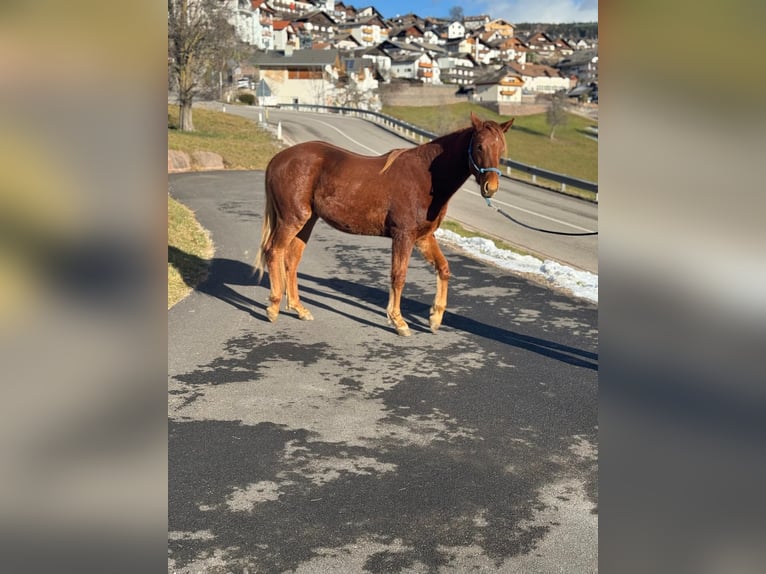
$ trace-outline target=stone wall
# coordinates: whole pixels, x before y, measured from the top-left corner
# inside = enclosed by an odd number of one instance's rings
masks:
[[[394,106],[436,106],[454,104],[468,101],[467,95],[457,95],[458,86],[453,84],[439,85],[415,84],[395,82],[388,84],[380,84],[379,89],[380,98],[383,105]]]
[[[453,84],[439,85],[415,84],[400,82],[396,82],[388,84],[380,84],[379,93],[383,105],[394,106],[440,106],[472,101],[466,94],[457,95],[458,86]],[[496,103],[476,102],[502,115],[513,116],[521,116],[542,113],[548,109],[548,102],[536,96],[523,96],[522,103]]]

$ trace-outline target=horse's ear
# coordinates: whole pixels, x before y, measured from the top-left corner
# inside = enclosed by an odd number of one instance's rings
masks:
[[[503,132],[507,132],[507,131],[512,125],[515,119],[516,118],[511,118],[510,120],[500,125],[500,129],[501,128]]]
[[[483,123],[484,123],[472,110],[470,114],[471,121],[474,127],[474,129],[479,130],[483,127]]]

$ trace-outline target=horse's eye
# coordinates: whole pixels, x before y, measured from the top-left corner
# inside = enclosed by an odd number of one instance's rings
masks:
[[[482,151],[483,148],[481,144],[478,144],[477,149],[478,151]]]

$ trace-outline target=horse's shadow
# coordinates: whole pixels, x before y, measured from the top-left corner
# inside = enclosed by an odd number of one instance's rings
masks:
[[[383,318],[388,299],[388,290],[334,277],[320,277],[299,273],[300,289],[303,301],[316,308],[320,308],[343,316],[361,324],[389,330],[384,321],[375,322],[359,315],[345,312],[334,306],[319,301],[312,296],[335,300],[344,305],[350,305],[367,313],[379,313]],[[444,317],[443,326],[451,328],[539,354],[546,357],[579,367],[598,370],[598,354],[552,341],[515,332],[496,325],[484,323],[467,317],[453,314],[448,311]],[[251,265],[238,261],[222,258],[215,258],[211,261],[207,278],[194,287],[197,291],[216,298],[262,321],[268,321],[265,311],[267,304],[257,302],[233,289],[230,285],[269,287],[265,276],[260,282]],[[402,297],[402,310],[413,331],[425,333],[430,331],[427,321],[430,305],[414,299]],[[191,282],[183,267],[205,265],[203,260],[169,245],[168,250],[168,262],[177,267],[185,281]]]
[[[233,289],[230,285],[253,286],[258,285],[258,278],[253,272],[253,267],[240,261],[222,258],[214,258],[208,262],[192,254],[187,253],[173,246],[168,246],[168,263],[176,267],[185,283],[197,291],[216,298],[260,320],[267,321],[265,313],[266,305],[255,301]],[[197,284],[194,279],[198,269],[208,266],[207,277]],[[256,310],[263,311],[259,314]]]

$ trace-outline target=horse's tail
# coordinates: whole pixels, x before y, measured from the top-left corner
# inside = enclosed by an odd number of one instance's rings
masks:
[[[276,210],[272,196],[272,191],[269,182],[267,169],[265,191],[266,199],[262,229],[260,245],[254,265],[254,272],[257,272],[259,283],[262,278],[266,261],[265,252],[270,248],[275,229],[276,214]]]

